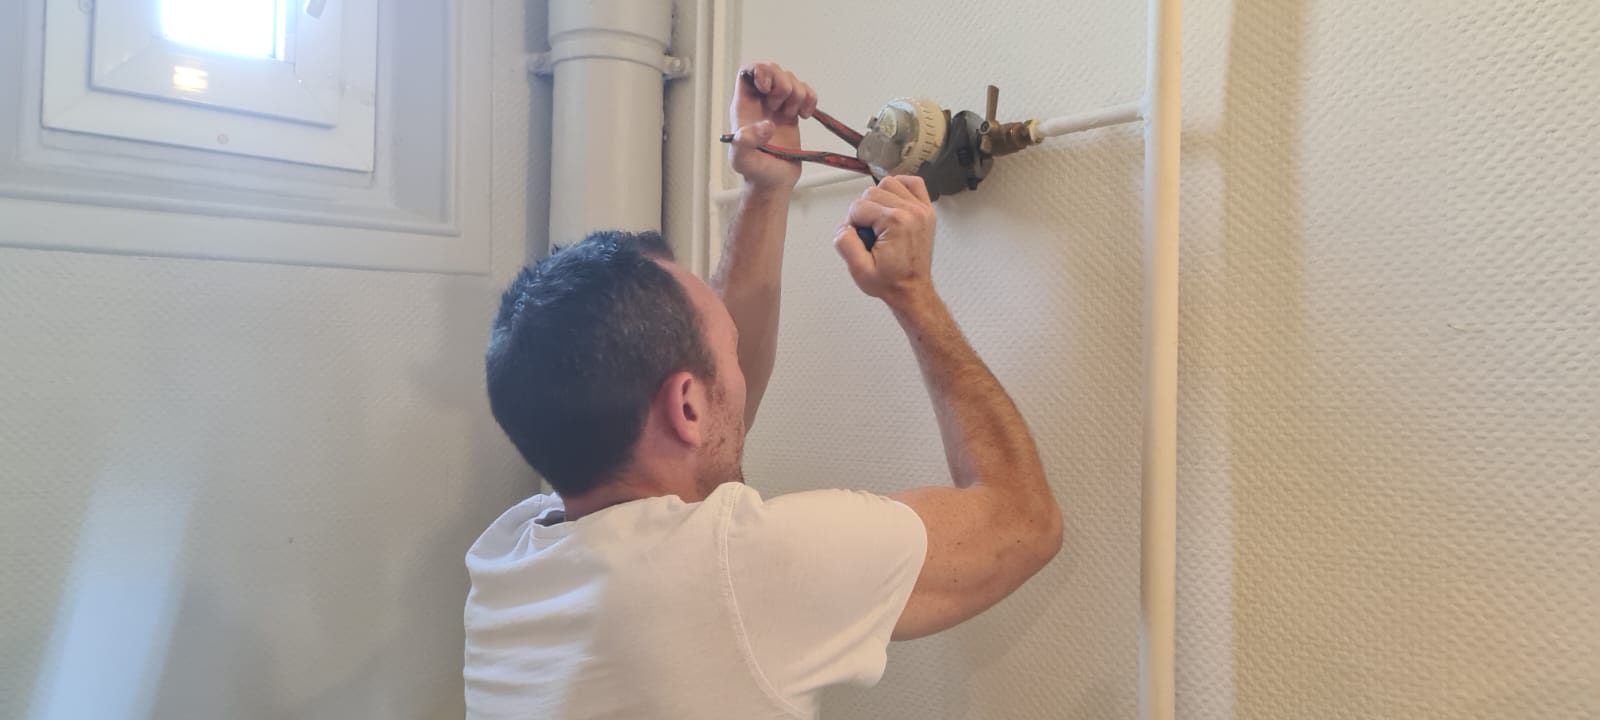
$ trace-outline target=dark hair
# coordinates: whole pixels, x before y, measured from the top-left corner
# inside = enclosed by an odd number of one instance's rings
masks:
[[[699,318],[680,282],[655,260],[670,260],[673,254],[658,233],[598,232],[522,270],[504,293],[486,351],[487,391],[493,415],[524,458],[562,495],[576,497],[611,479],[629,460],[643,429],[647,411],[662,383],[672,374],[686,370],[710,381],[714,370]]]

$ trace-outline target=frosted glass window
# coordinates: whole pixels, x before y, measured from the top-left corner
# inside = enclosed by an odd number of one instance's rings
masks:
[[[42,0],[47,5],[45,86],[42,125],[53,129],[371,173],[375,160],[379,0],[97,0]],[[439,6],[439,0],[424,0],[423,6]]]
[[[225,54],[249,57],[285,59],[286,19],[285,11],[290,0],[160,0],[160,20],[162,36],[177,44]]]

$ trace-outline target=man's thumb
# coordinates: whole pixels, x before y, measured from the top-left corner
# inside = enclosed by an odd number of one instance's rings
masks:
[[[845,223],[837,227],[834,242],[836,250],[845,262],[853,277],[860,284],[869,277],[875,265],[875,258],[866,247],[859,236],[855,226]]]
[[[753,124],[739,128],[735,134],[733,144],[740,147],[753,148],[763,145],[773,136],[774,128],[772,121],[764,120]]]

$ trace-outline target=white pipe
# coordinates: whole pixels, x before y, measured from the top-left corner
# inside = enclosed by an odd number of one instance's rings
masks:
[[[1141,508],[1141,717],[1145,720],[1173,720],[1175,710],[1176,484],[1180,154],[1182,125],[1181,102],[1182,0],[1149,0],[1149,11],[1145,143],[1145,394]]]
[[[710,66],[706,72],[711,84],[708,113],[708,125],[700,131],[708,138],[718,131],[709,123],[716,123],[717,111],[726,109],[725,105],[730,99],[726,84],[731,72],[727,58],[729,47],[727,39],[728,10],[726,0],[711,0],[711,21]],[[724,234],[721,203],[713,198],[726,189],[728,163],[725,150],[720,143],[710,144],[708,152],[710,195],[713,199],[706,203],[707,222],[704,236],[696,238],[707,246],[705,276],[709,278],[715,273],[721,258]]]
[[[711,85],[721,69],[714,65],[712,54],[713,21],[711,0],[696,0],[695,7],[696,30],[693,60],[694,103],[692,129],[695,135],[693,145],[690,270],[709,278],[709,224],[712,211],[710,194],[713,190],[710,184],[711,152]]]
[[[1093,112],[1070,116],[1057,117],[1041,121],[1038,127],[1039,137],[1052,137],[1138,121],[1142,116],[1141,103],[1129,103]]]
[[[870,183],[870,178],[859,173],[829,168],[831,169],[807,169],[795,186],[795,191],[800,191],[857,180],[865,183]],[[728,189],[712,192],[712,198],[715,203],[724,204],[738,199],[741,191],[737,189]]]
[[[665,55],[671,36],[672,3],[629,0],[551,0],[549,4],[549,44],[553,72],[552,171],[549,238],[553,244],[569,244],[598,229],[659,230],[661,223],[662,181],[663,73],[670,59]]]

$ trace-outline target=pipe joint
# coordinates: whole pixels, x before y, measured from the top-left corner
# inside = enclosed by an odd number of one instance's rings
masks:
[[[558,65],[568,61],[588,59],[604,59],[619,60],[646,66],[662,74],[665,79],[672,80],[687,77],[691,74],[692,63],[689,58],[673,56],[631,42],[592,38],[588,40],[562,43],[549,52],[530,54],[527,59],[527,69],[530,74],[545,76],[553,76]]]
[[[529,56],[527,65],[530,74],[553,75],[556,67],[565,62],[591,59],[624,61],[649,67],[669,79],[687,76],[690,68],[689,59],[667,54],[671,40],[672,6],[671,2],[639,2],[635,0],[551,0],[549,7],[549,51]]]

